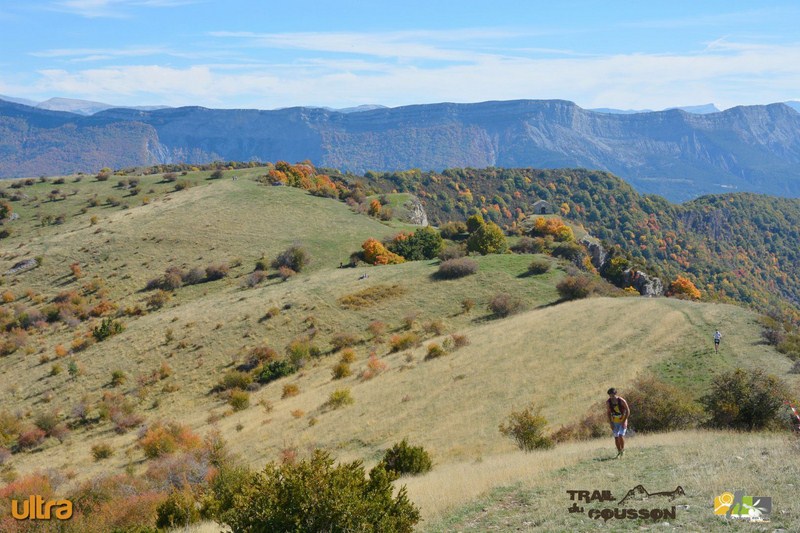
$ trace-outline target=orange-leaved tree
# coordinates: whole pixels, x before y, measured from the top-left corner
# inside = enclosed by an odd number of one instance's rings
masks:
[[[364,262],[375,265],[396,264],[402,263],[405,261],[403,257],[390,251],[380,242],[373,238],[370,238],[362,244]]]
[[[667,295],[679,298],[698,299],[701,297],[701,293],[691,280],[682,276],[678,276],[670,285]]]

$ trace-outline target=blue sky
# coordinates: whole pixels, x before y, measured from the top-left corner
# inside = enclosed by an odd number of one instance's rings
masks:
[[[201,105],[206,107],[271,109],[298,105],[344,107],[366,104],[396,106],[421,103],[554,98],[571,100],[586,108],[657,109],[714,102],[720,108],[800,99],[800,4],[794,1],[753,2],[704,0],[660,2],[570,1],[399,1],[145,0],[0,0],[0,94],[41,101],[55,96],[99,101],[119,105]]]

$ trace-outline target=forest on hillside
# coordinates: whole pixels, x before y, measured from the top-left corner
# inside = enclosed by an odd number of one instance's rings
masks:
[[[520,232],[524,222],[534,211],[534,204],[541,200],[548,201],[555,213],[584,227],[616,253],[622,254],[648,272],[669,280],[680,274],[689,276],[708,300],[743,302],[763,311],[787,312],[797,317],[800,301],[800,200],[744,193],[705,196],[683,204],[673,204],[657,195],[641,195],[621,179],[609,173],[582,169],[541,170],[537,169],[465,168],[438,172],[413,170],[389,173],[367,172],[364,177],[344,176],[347,180],[364,183],[382,191],[410,192],[419,197],[434,225],[463,219],[477,212],[512,233]]]

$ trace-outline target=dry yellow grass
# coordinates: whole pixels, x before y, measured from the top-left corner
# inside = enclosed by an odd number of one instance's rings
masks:
[[[768,347],[758,344],[758,329],[751,314],[736,307],[690,303],[664,299],[615,299],[597,298],[542,308],[503,320],[482,322],[462,330],[472,343],[448,356],[423,362],[425,347],[382,357],[389,370],[365,383],[356,377],[366,364],[364,356],[354,364],[354,376],[340,380],[331,379],[330,367],[336,356],[327,357],[297,374],[277,381],[252,394],[250,409],[221,418],[216,424],[229,438],[232,448],[255,467],[277,458],[281,448],[296,447],[302,454],[315,447],[332,450],[339,459],[377,461],[382,451],[404,437],[430,451],[437,465],[459,460],[475,460],[514,449],[513,443],[499,434],[497,425],[514,409],[536,400],[553,428],[577,420],[613,385],[623,389],[639,372],[697,348],[695,339],[723,318],[735,334],[725,339],[730,363],[759,366],[796,382],[798,377],[786,374],[791,364]],[[207,332],[226,313],[243,314],[249,300],[259,298],[258,291],[246,294],[238,308],[231,293],[220,302],[209,302],[197,310],[198,322],[188,329],[205,333],[212,349],[192,350],[169,359],[176,373],[165,381],[179,383],[182,390],[167,396],[158,409],[145,411],[149,418],[177,418],[203,432],[209,411],[226,412],[225,404],[206,394],[221,373],[213,367],[225,362],[213,357],[213,332]],[[107,430],[83,439],[71,439],[64,446],[57,446],[36,454],[17,456],[19,470],[33,469],[43,461],[79,470],[82,477],[106,466],[94,465],[84,468],[94,438],[107,438]],[[139,319],[114,340],[143,359],[153,343],[142,334],[164,323],[173,324],[177,332],[186,330],[181,307]],[[356,404],[325,413],[321,407],[335,388],[350,387]],[[102,368],[89,367],[88,373],[109,377],[112,365],[135,373],[138,360],[123,361],[107,353]],[[73,384],[65,377],[57,394],[81,396],[81,379]],[[282,400],[281,391],[285,383],[298,384],[302,394]],[[298,409],[319,420],[313,426],[291,415]],[[129,460],[120,452],[104,464],[120,468]],[[131,446],[133,435],[114,438],[115,447]],[[262,399],[270,401],[275,410],[265,414],[258,404]],[[100,359],[99,344],[90,352]],[[196,366],[206,358],[210,367]],[[171,316],[182,318],[171,323]]]
[[[450,464],[419,477],[402,479],[412,500],[420,506],[424,519],[419,529],[427,531],[488,530],[512,531],[530,529],[545,531],[593,530],[601,526],[584,515],[571,515],[567,510],[571,503],[567,490],[610,490],[618,502],[630,488],[640,484],[651,492],[670,491],[681,485],[687,494],[673,503],[677,505],[689,505],[689,509],[680,509],[673,525],[691,531],[727,530],[732,526],[712,513],[713,498],[726,491],[745,490],[746,494],[773,497],[772,529],[780,528],[796,532],[800,526],[800,504],[796,497],[796,481],[800,475],[800,463],[796,460],[800,445],[796,436],[785,434],[755,434],[703,431],[685,431],[629,438],[625,459],[611,460],[614,451],[612,439],[565,444],[549,451],[502,454],[483,461]],[[672,506],[666,499],[652,498],[646,502],[637,501],[622,507],[660,508]],[[636,521],[614,521],[605,525],[615,530],[638,530],[643,524]],[[585,508],[617,507],[616,502],[595,503]],[[751,524],[740,524],[746,531],[758,526]]]

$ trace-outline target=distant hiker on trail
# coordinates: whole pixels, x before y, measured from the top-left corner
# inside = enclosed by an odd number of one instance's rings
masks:
[[[714,334],[714,345],[715,353],[718,352],[719,347],[721,340],[721,336],[722,336],[719,330],[715,330],[717,331]]]
[[[607,392],[609,398],[607,401],[607,410],[608,420],[611,427],[618,453],[616,458],[621,458],[624,454],[624,438],[627,428],[627,422],[630,414],[630,410],[628,404],[624,398],[617,396],[617,390],[612,387]]]

